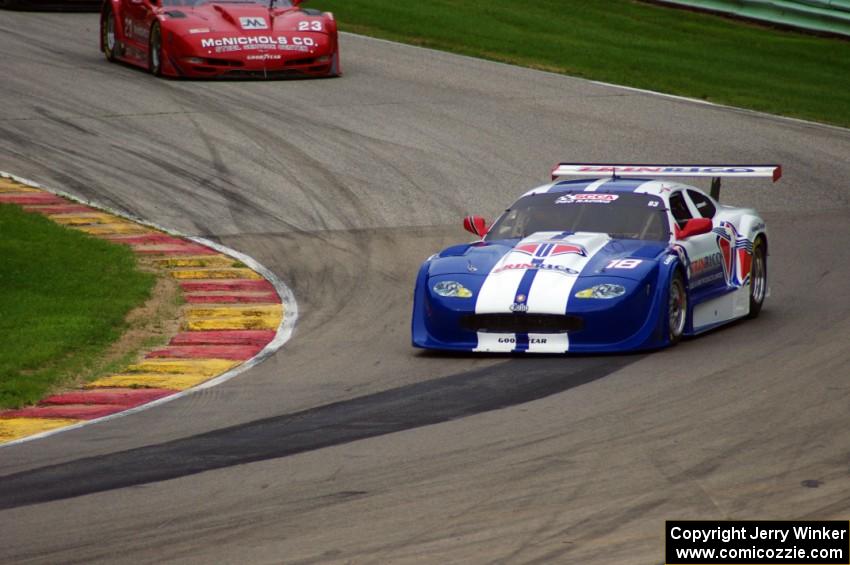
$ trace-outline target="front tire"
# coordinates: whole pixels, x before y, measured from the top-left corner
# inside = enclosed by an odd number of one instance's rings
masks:
[[[328,77],[340,77],[342,74],[340,63],[339,51],[337,47],[337,49],[332,57],[332,62]]]
[[[760,235],[754,242],[751,268],[750,273],[750,281],[749,318],[757,318],[763,306],[766,297],[768,285],[766,244],[765,241]]]
[[[159,22],[155,22],[151,27],[149,43],[148,62],[148,69],[154,76],[161,77],[162,75],[162,39],[161,28]]]
[[[115,26],[115,20],[114,13],[111,6],[107,4],[104,14],[101,26],[101,39],[102,49],[107,60],[111,62],[115,61],[116,46],[117,44]]]
[[[684,333],[686,323],[688,307],[688,298],[683,276],[678,269],[671,278],[668,291],[667,330],[668,339],[670,345],[675,345],[680,341]]]

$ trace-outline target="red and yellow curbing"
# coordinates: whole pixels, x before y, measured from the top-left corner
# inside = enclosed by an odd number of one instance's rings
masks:
[[[119,372],[85,384],[82,388],[48,396],[34,406],[0,412],[0,444],[6,443],[115,414],[163,399],[216,378],[252,360],[276,339],[286,313],[280,294],[273,284],[256,271],[230,256],[205,245],[175,236],[54,194],[17,179],[0,176],[0,203],[16,204],[31,212],[39,213],[64,226],[131,247],[138,255],[153,256],[153,264],[178,281],[187,304],[182,308],[179,333],[172,337],[166,346],[146,353],[143,359]]]

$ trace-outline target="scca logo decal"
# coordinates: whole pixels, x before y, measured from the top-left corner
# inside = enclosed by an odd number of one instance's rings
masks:
[[[243,29],[250,30],[261,30],[268,29],[267,23],[265,19],[260,17],[240,17],[240,24]]]

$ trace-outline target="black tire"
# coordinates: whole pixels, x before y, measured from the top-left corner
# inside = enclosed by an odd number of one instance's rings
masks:
[[[111,5],[107,4],[104,10],[101,25],[101,42],[102,50],[107,60],[111,62],[115,61],[117,41],[116,38],[114,13],[112,9]]]
[[[161,77],[162,75],[162,39],[161,28],[159,22],[155,22],[151,27],[149,43],[148,64],[148,69],[154,76]]]
[[[341,73],[339,53],[338,47],[337,49],[332,57],[332,63],[327,77],[340,77],[342,73]]]
[[[670,345],[675,345],[680,341],[684,333],[687,318],[688,300],[687,292],[682,274],[678,269],[670,279],[668,294],[668,306],[666,323],[667,333]]]
[[[0,0],[0,8],[4,9],[15,10],[20,9],[23,5],[17,0]]]
[[[750,318],[757,318],[763,306],[766,297],[768,286],[767,255],[767,249],[766,242],[763,237],[759,236],[754,242],[751,268],[750,273],[750,297],[749,302],[750,310],[748,316]]]

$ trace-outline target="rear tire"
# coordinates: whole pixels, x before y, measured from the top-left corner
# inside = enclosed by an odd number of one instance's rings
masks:
[[[111,5],[107,4],[101,24],[101,39],[102,49],[107,60],[114,63],[116,56],[116,48],[117,44],[115,26],[115,18]]]
[[[759,235],[754,242],[751,268],[750,273],[750,295],[749,304],[750,308],[748,318],[757,318],[763,306],[766,297],[768,285],[767,262],[766,244],[764,238]]]
[[[688,306],[688,298],[682,274],[677,270],[671,278],[668,291],[667,329],[667,333],[670,345],[675,345],[680,341],[684,333],[686,323]]]
[[[148,69],[154,76],[161,77],[162,75],[162,41],[161,28],[159,22],[155,22],[151,27],[149,43],[148,62]]]

